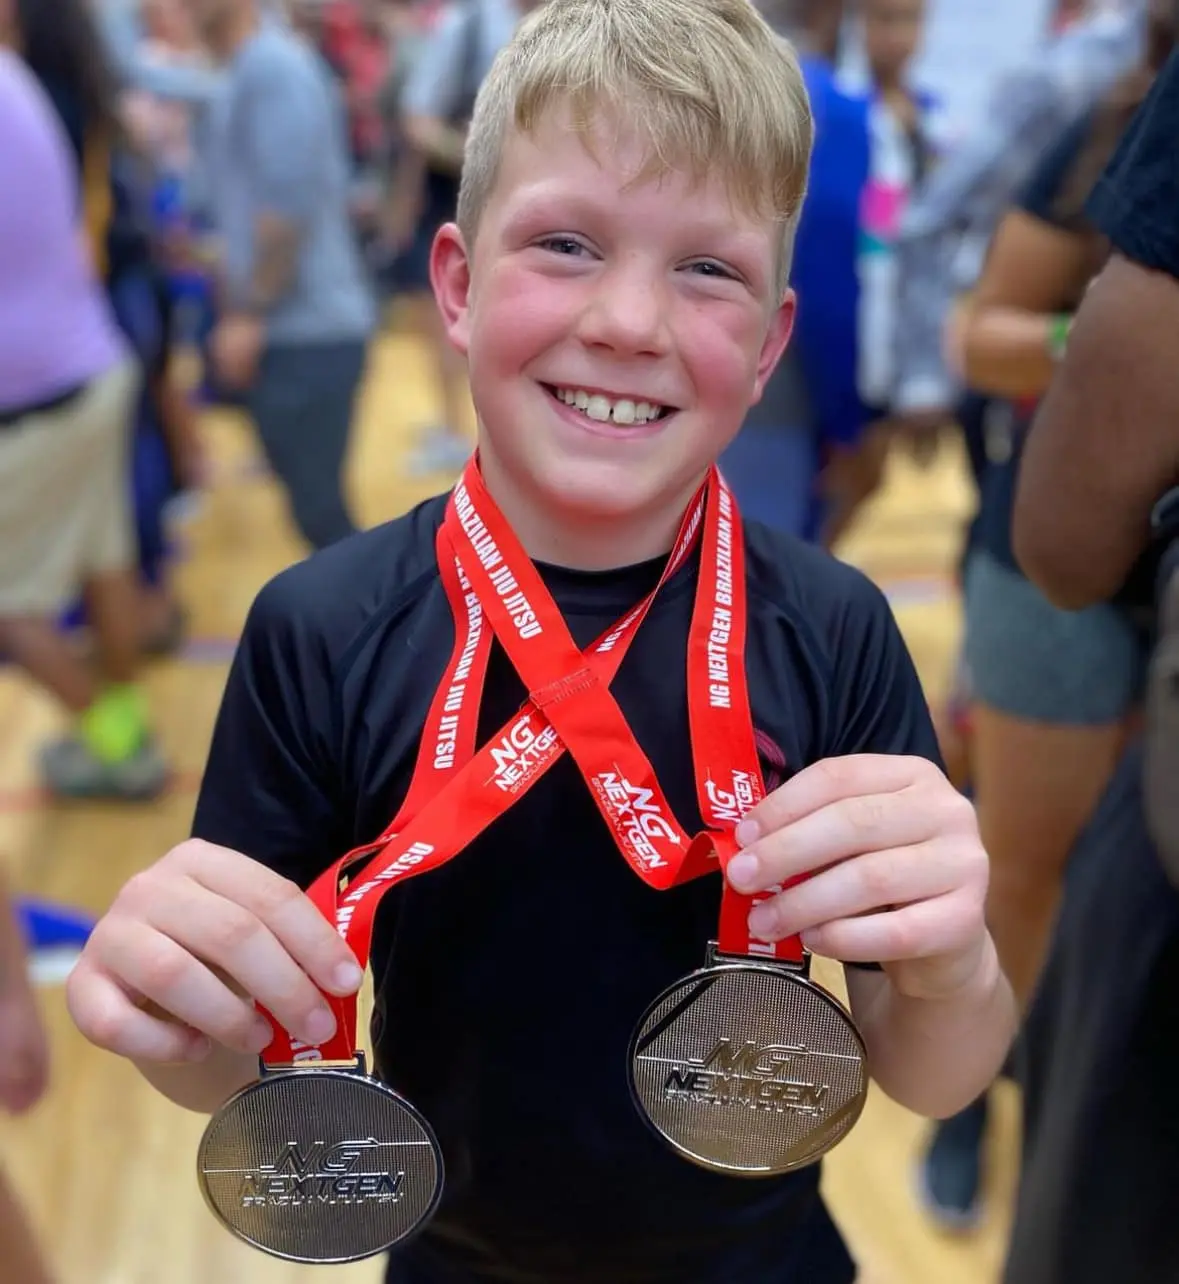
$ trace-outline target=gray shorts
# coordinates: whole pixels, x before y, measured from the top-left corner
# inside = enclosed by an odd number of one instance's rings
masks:
[[[1013,717],[1057,725],[1097,726],[1121,720],[1142,697],[1147,654],[1141,637],[1121,611],[1104,604],[1077,611],[1065,611],[1053,605],[1030,580],[983,552],[972,553],[964,575],[965,638],[964,653],[974,698],[982,704]]]

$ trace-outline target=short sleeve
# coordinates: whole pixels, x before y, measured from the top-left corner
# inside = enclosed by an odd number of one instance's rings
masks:
[[[322,191],[321,170],[332,117],[327,105],[328,83],[311,64],[289,57],[281,48],[258,58],[251,72],[249,91],[252,110],[241,113],[250,162],[251,185],[257,206],[267,213],[299,224],[310,219],[318,207]]]
[[[1173,53],[1125,134],[1089,200],[1088,215],[1121,254],[1147,268],[1179,277],[1179,53]]]
[[[1042,221],[1057,226],[1063,225],[1057,209],[1061,193],[1090,137],[1093,120],[1092,112],[1086,112],[1063,132],[1041,157],[1016,197],[1015,204],[1025,212]]]
[[[847,608],[837,645],[832,710],[831,738],[825,757],[859,754],[889,754],[921,756],[942,767],[942,760],[928,704],[915,667],[888,600],[879,589],[863,577]]]
[[[300,604],[300,591],[288,571],[266,586],[252,605],[224,692],[195,812],[192,836],[243,852],[304,887],[351,847],[347,810],[343,805],[333,681],[325,647]]]

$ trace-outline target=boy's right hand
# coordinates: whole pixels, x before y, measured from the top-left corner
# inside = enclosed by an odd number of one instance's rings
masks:
[[[339,996],[356,993],[364,976],[352,952],[310,899],[296,885],[239,852],[189,839],[128,882],[93,931],[67,983],[68,1010],[81,1032],[96,1045],[141,1063],[201,1061],[216,1043],[237,1052],[258,1055],[270,1042],[273,1030],[254,1008],[255,999],[300,1041],[319,1045],[334,1032],[335,1020],[316,987]]]

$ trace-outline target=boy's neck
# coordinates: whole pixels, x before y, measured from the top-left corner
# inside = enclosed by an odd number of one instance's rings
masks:
[[[605,571],[627,567],[670,553],[686,509],[703,478],[695,479],[682,496],[654,511],[628,517],[567,517],[557,526],[551,517],[537,511],[536,506],[498,469],[493,459],[481,461],[484,484],[533,562],[583,571]]]

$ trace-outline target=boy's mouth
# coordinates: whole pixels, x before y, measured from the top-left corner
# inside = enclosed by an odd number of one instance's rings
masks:
[[[550,395],[570,407],[579,411],[595,422],[612,423],[621,426],[642,425],[662,419],[673,413],[675,408],[625,397],[613,399],[599,393],[589,393],[582,389],[543,385]]]

